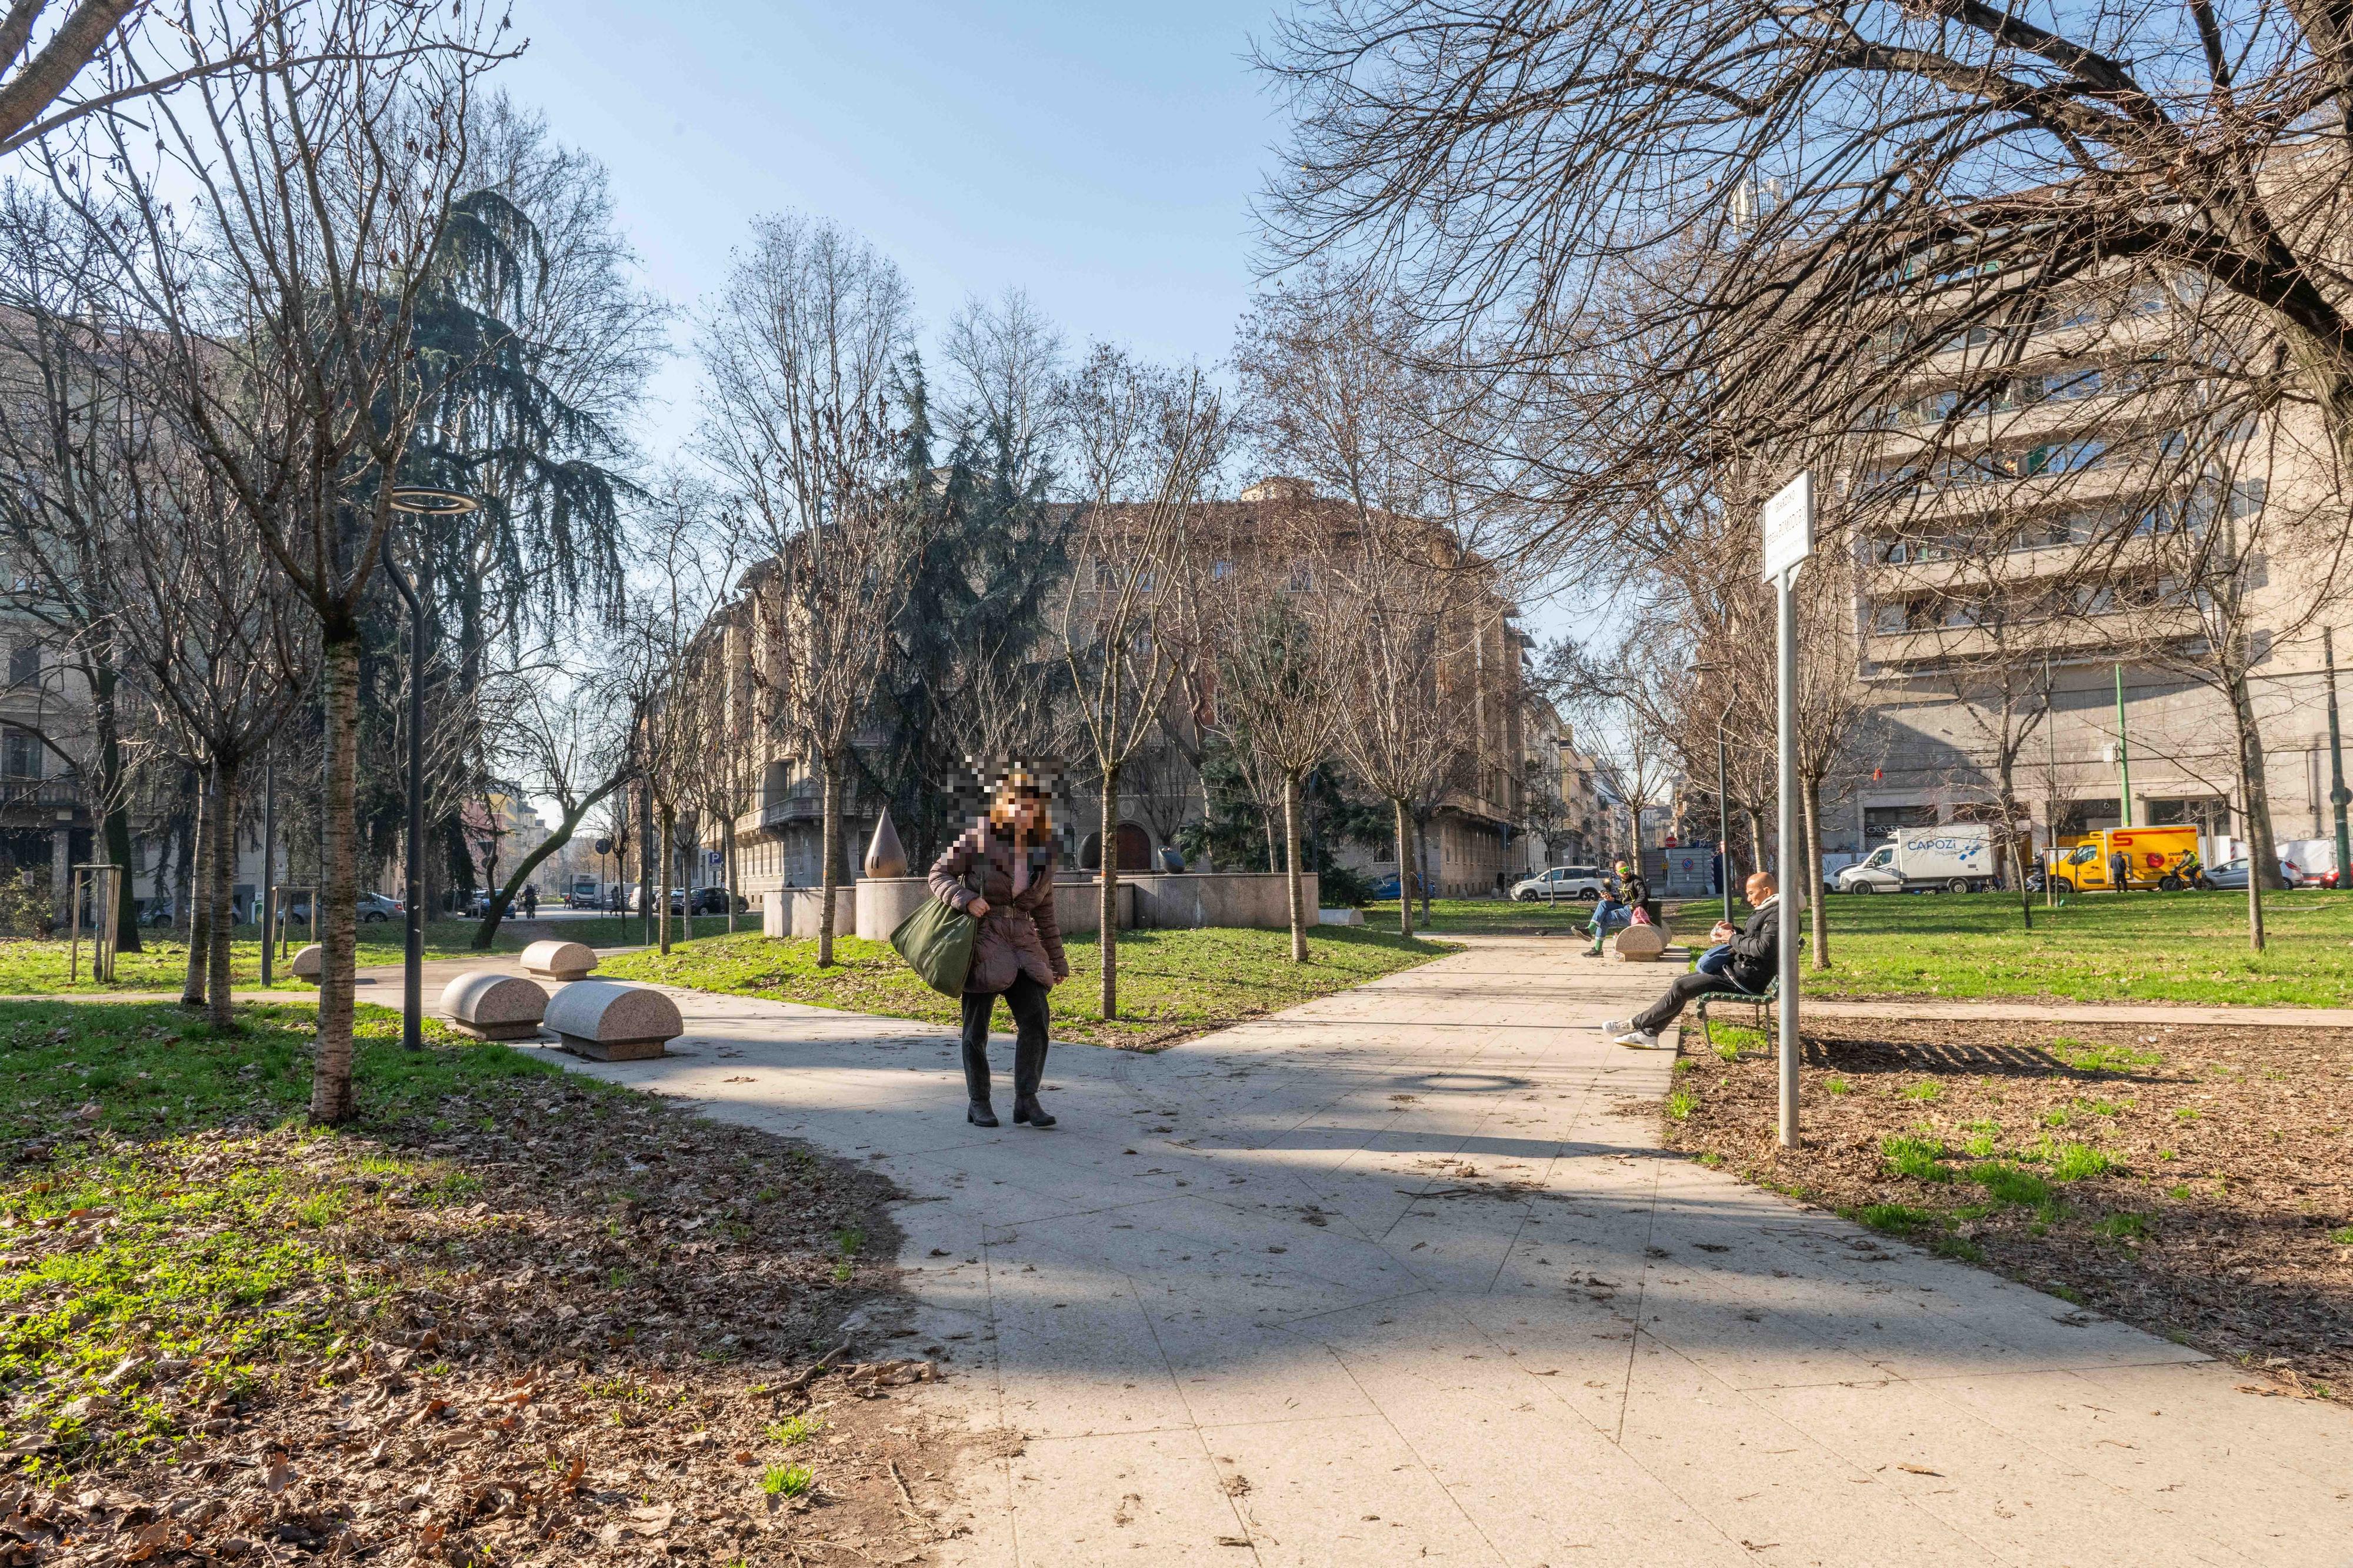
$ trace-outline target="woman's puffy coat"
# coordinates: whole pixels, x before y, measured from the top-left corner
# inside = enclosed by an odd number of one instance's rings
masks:
[[[1051,849],[1037,847],[1025,851],[1029,863],[1027,886],[1018,894],[1013,890],[1014,851],[1004,836],[978,826],[961,835],[935,861],[927,879],[932,894],[962,911],[974,900],[975,868],[980,868],[979,885],[990,911],[981,920],[965,991],[968,994],[1002,994],[1021,973],[1048,986],[1069,974],[1054,907]]]

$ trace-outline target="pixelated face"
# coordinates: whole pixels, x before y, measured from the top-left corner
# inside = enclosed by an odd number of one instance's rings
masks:
[[[997,831],[1015,834],[1032,845],[1048,839],[1052,834],[1051,804],[1061,782],[1060,766],[1046,761],[1016,758],[1003,767],[994,767],[967,757],[967,773],[955,783],[956,809],[971,826],[986,821]]]

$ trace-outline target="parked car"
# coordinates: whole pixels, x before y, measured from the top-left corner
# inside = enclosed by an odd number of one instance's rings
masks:
[[[1517,882],[1511,889],[1511,897],[1517,901],[1556,900],[1564,898],[1596,902],[1605,889],[1599,868],[1591,866],[1567,866],[1552,868],[1538,875]]]
[[[2219,889],[2245,890],[2248,882],[2249,862],[2245,856],[2240,856],[2220,866],[2209,868],[2205,874],[2208,886]],[[2279,868],[2283,879],[2290,887],[2300,887],[2302,873],[2290,863],[2281,862]]]
[[[730,895],[725,887],[709,886],[697,890],[694,901],[696,912],[702,914],[723,914],[728,912]],[[733,899],[735,912],[742,913],[748,910],[748,904],[740,896]]]
[[[357,898],[356,916],[362,923],[380,923],[405,916],[405,905],[399,900],[374,891],[362,891]],[[279,921],[306,923],[311,918],[310,900],[307,895],[290,900],[279,909]]]
[[[1371,897],[1377,901],[1396,900],[1399,897],[1400,879],[1398,874],[1392,873],[1373,886]],[[1423,891],[1421,880],[1417,875],[1414,882],[1416,896],[1419,897]]]

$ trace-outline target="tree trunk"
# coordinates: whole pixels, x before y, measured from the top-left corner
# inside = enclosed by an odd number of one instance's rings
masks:
[[[94,798],[105,804],[100,829],[104,860],[122,868],[116,879],[115,936],[118,952],[140,952],[142,943],[133,889],[132,843],[129,810],[123,798],[123,766],[116,693],[119,678],[112,666],[111,651],[102,650],[93,666],[92,698],[97,768]]]
[[[191,1006],[204,1006],[206,1000],[210,928],[206,910],[206,900],[198,896],[196,879],[208,838],[206,823],[210,814],[210,800],[201,776],[185,841],[185,849],[181,868],[179,895],[188,918],[186,961],[182,1003]]]
[[[1415,927],[1412,894],[1414,874],[1410,860],[1410,847],[1413,842],[1409,810],[1406,800],[1392,797],[1395,824],[1399,885],[1399,902],[1400,935],[1409,938],[1414,936]]]
[[[231,1001],[232,945],[236,922],[233,901],[237,847],[236,794],[239,773],[238,763],[233,758],[216,764],[211,816],[206,831],[210,856],[207,893],[210,929],[207,961],[208,1019],[217,1032],[236,1027]]]
[[[723,872],[724,882],[723,894],[726,932],[732,936],[737,931],[736,900],[736,889],[738,879],[738,851],[733,816],[730,814],[722,822]]]
[[[359,644],[357,629],[330,626],[323,642],[321,677],[325,728],[322,868],[312,913],[321,920],[323,936],[311,1116],[315,1122],[335,1124],[349,1121],[354,1111],[353,1076],[354,959],[357,891],[354,806],[357,763]]]
[[[1098,1002],[1100,1016],[1108,1022],[1117,1016],[1117,953],[1116,894],[1118,866],[1117,833],[1120,763],[1101,758],[1103,763],[1102,771],[1099,872],[1099,924],[1098,940],[1101,968]]]
[[[576,802],[550,836],[523,858],[496,895],[470,943],[475,951],[488,951],[491,946],[497,931],[521,889],[540,865],[568,843],[582,818],[623,782],[617,775]]]
[[[1428,823],[1417,817],[1415,821],[1417,849],[1416,881],[1418,885],[1423,927],[1427,929],[1430,921],[1430,906],[1433,894],[1432,884],[1433,879],[1429,864]]]
[[[822,772],[822,807],[819,853],[821,860],[820,868],[819,966],[833,964],[836,932],[836,893],[841,859],[840,846],[843,783],[841,759],[828,755],[820,758]]]
[[[1307,957],[1306,914],[1303,906],[1303,882],[1300,861],[1299,805],[1301,778],[1297,772],[1286,771],[1283,775],[1283,819],[1290,930],[1291,960],[1295,963],[1304,963]]]
[[[659,810],[663,852],[659,889],[658,941],[658,951],[666,955],[670,952],[672,940],[668,889],[676,869],[674,865],[676,824],[675,808],[665,805]]]
[[[1741,811],[1748,830],[1748,861],[1747,875],[1767,870],[1764,850],[1764,832],[1758,811],[1752,805],[1742,805]]]
[[[1805,840],[1805,861],[1809,874],[1803,890],[1811,911],[1812,966],[1819,971],[1831,968],[1826,900],[1819,895],[1822,883],[1822,854],[1819,830],[1820,810],[1820,780],[1809,777],[1801,780],[1802,830]],[[1797,889],[1785,890],[1784,897],[1796,896]]]
[[[2251,951],[2263,952],[2266,943],[2263,894],[2266,888],[2280,885],[2276,851],[2270,812],[2262,740],[2244,672],[2233,671],[2226,684],[2237,738],[2237,767],[2247,841],[2248,876],[2248,930]]]

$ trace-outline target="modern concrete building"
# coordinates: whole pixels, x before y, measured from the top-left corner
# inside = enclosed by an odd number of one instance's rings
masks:
[[[1998,816],[2005,773],[2039,844],[2122,822],[2196,824],[2211,835],[2243,837],[2247,827],[2232,702],[2199,673],[2225,593],[2249,651],[2246,698],[2260,724],[2273,827],[2279,839],[2323,836],[2329,813],[2324,629],[2353,618],[2326,600],[2327,563],[2300,558],[2306,543],[2343,528],[2311,521],[2342,509],[2325,441],[2291,410],[2201,434],[2185,434],[2185,405],[2197,389],[2168,367],[2196,298],[2147,281],[2103,288],[2010,332],[1958,331],[1852,447],[1835,494],[1851,510],[1856,673],[1869,691],[1868,713],[1826,795],[1822,833],[1826,851],[1861,851],[1900,826]],[[2245,568],[2221,584],[2184,574],[2185,560],[2210,573],[2235,549]]]

